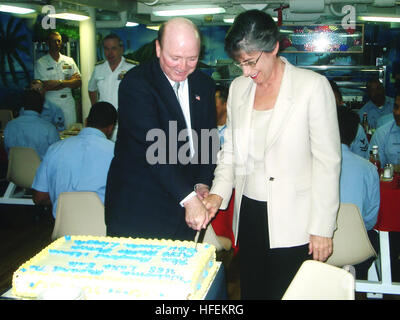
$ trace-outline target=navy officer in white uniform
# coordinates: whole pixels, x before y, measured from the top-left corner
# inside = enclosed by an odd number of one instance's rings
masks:
[[[138,63],[134,61],[123,57],[123,50],[124,52],[123,44],[118,35],[112,33],[106,36],[103,40],[104,55],[106,59],[98,62],[95,67],[88,84],[89,95],[92,105],[98,101],[103,101],[111,103],[118,111],[118,89],[121,81],[126,73]],[[116,141],[118,126],[117,124],[116,126],[111,140]]]
[[[45,99],[61,108],[64,114],[66,128],[77,121],[76,112],[75,101],[70,90],[81,87],[81,78],[79,70],[73,59],[60,53],[62,45],[62,37],[57,31],[51,31],[48,37],[47,42],[49,49],[48,53],[36,61],[34,72],[35,79],[39,79],[43,82],[45,90],[46,90]]]

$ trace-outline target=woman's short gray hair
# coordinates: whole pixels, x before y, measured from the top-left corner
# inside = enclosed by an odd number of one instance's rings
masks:
[[[238,15],[235,19],[234,23],[228,32],[225,38],[225,50],[231,58],[235,58],[242,51],[249,53],[256,51],[270,52],[274,50],[279,39],[279,30],[276,24],[270,15],[262,11],[256,10],[249,10]]]

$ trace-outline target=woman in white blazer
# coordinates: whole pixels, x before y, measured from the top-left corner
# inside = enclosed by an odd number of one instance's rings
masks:
[[[227,126],[224,137],[225,142],[218,156],[218,162],[212,187],[209,195],[204,201],[210,212],[215,213],[219,208],[224,209],[228,205],[233,188],[235,191],[235,208],[232,228],[239,243],[240,274],[242,299],[280,299],[303,261],[312,258],[324,262],[332,252],[332,240],[339,203],[339,182],[341,153],[335,98],[327,79],[317,73],[295,67],[285,59],[277,56],[279,48],[279,32],[272,18],[262,11],[250,10],[239,15],[226,36],[225,49],[243,70],[243,75],[235,79],[230,86],[227,109]]]

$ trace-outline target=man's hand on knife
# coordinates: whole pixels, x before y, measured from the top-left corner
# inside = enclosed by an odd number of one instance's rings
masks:
[[[205,229],[210,221],[210,216],[206,208],[200,199],[196,195],[184,203],[185,211],[185,220],[188,226],[193,229],[198,231],[202,229]]]

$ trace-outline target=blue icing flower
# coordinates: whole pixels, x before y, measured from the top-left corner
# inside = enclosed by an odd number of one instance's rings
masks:
[[[64,237],[66,241],[70,241],[71,240],[71,236],[69,235],[65,235]]]

